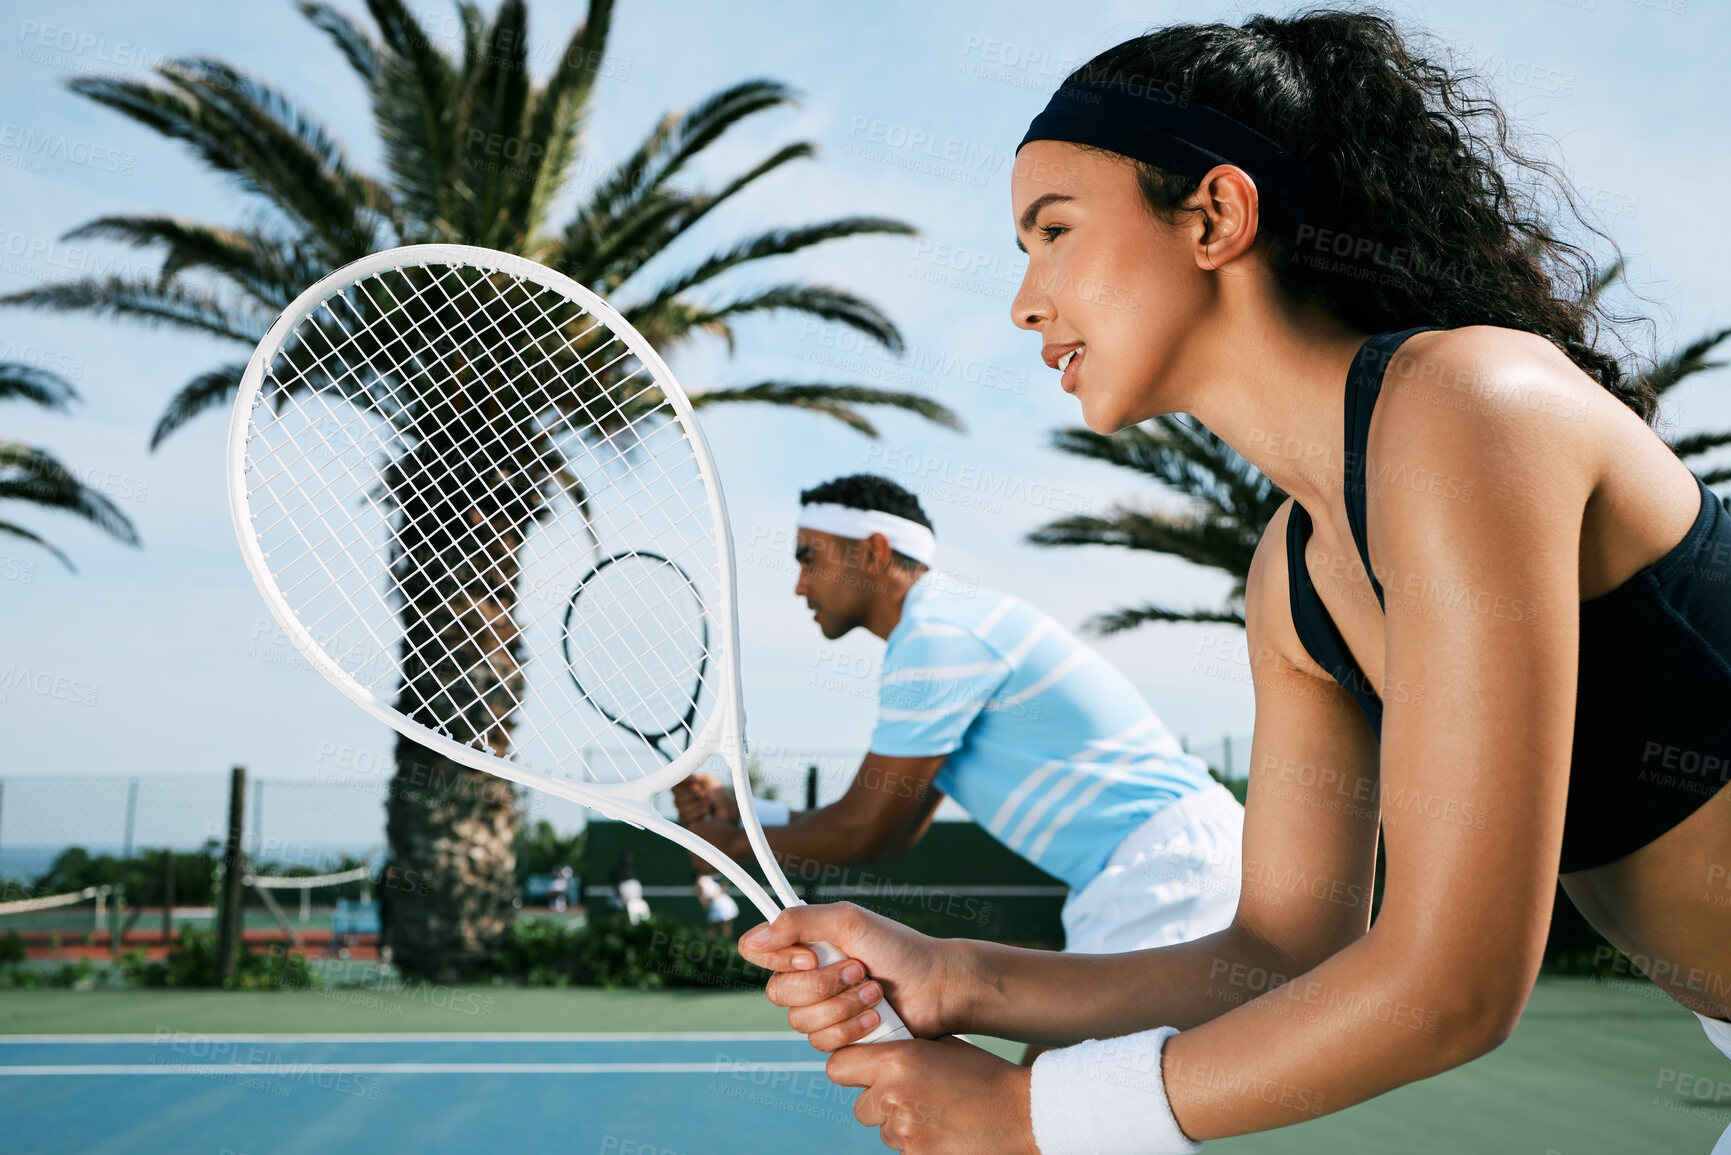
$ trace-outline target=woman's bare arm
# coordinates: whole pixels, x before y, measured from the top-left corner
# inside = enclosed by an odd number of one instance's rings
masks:
[[[1579,527],[1591,481],[1550,419],[1519,404],[1521,393],[1549,387],[1543,374],[1510,383],[1506,412],[1452,411],[1415,398],[1378,409],[1381,431],[1369,457],[1383,475],[1470,478],[1471,502],[1440,497],[1429,487],[1383,484],[1371,500],[1370,546],[1387,592],[1385,682],[1406,690],[1386,695],[1381,767],[1382,814],[1387,842],[1387,887],[1377,924],[1367,935],[1285,986],[1172,1041],[1162,1058],[1172,1109],[1186,1134],[1204,1139],[1264,1130],[1342,1108],[1457,1065],[1493,1049],[1513,1029],[1542,959],[1560,850],[1573,731],[1577,653]],[[1489,381],[1510,359],[1500,354],[1464,365]],[[1441,334],[1428,355],[1444,356]]]

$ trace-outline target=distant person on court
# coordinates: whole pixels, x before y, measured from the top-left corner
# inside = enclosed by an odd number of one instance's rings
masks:
[[[645,897],[642,884],[635,874],[634,857],[632,851],[623,851],[619,858],[612,875],[615,907],[625,912],[631,925],[635,925],[648,919],[651,912]]]
[[[710,873],[698,873],[694,881],[694,887],[705,914],[707,933],[710,937],[731,937],[734,918],[738,917],[739,909],[735,901]]]
[[[794,551],[800,574],[795,587],[828,640],[862,627],[887,642],[869,751],[843,798],[800,815],[773,801],[756,801],[770,845],[791,871],[807,873],[813,864],[854,864],[895,857],[920,839],[945,795],[955,800],[1001,843],[1070,886],[1062,917],[1069,952],[1107,953],[1188,941],[1228,926],[1238,903],[1242,808],[1199,759],[1185,752],[1124,674],[1042,612],[1016,597],[983,589],[948,590],[934,578],[934,531],[916,496],[884,477],[864,474],[841,477],[803,493]],[[731,793],[713,776],[697,774],[674,789],[681,820],[736,858],[751,855]]]

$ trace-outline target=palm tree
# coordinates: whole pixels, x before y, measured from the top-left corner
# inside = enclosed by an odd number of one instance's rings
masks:
[[[102,217],[68,235],[155,248],[164,257],[159,275],[46,284],[0,302],[116,315],[216,336],[249,350],[297,293],[332,269],[388,245],[450,241],[508,250],[557,268],[607,296],[665,354],[706,332],[732,343],[737,318],[788,309],[854,328],[894,350],[902,346],[896,327],[871,303],[835,287],[786,282],[728,296],[715,288],[724,274],[827,241],[861,235],[909,235],[906,224],[877,217],[852,217],[766,231],[711,255],[661,282],[645,285],[645,267],[716,209],[768,174],[815,153],[809,142],[787,144],[711,191],[678,183],[690,163],[740,120],[790,103],[790,91],[772,80],[745,81],[662,119],[633,151],[609,170],[561,224],[549,221],[550,207],[571,177],[595,79],[602,70],[613,2],[594,0],[543,83],[531,79],[524,0],[504,0],[490,20],[471,3],[458,4],[462,44],[447,54],[401,0],[367,0],[370,29],[324,3],[304,2],[299,9],[332,40],[368,92],[388,172],[376,177],[357,170],[332,136],[281,92],[219,60],[189,59],[162,64],[148,82],[91,76],[70,81],[73,90],[188,146],[207,166],[235,180],[261,210],[245,228],[228,228],[159,215]],[[448,981],[481,973],[510,916],[517,805],[511,790],[400,738],[387,827],[396,877],[416,881],[391,893],[395,960],[409,976]],[[479,469],[448,475],[444,490],[398,491],[398,504],[423,503],[451,514],[452,525],[404,548],[444,559],[438,567],[414,567],[416,585],[401,590],[405,647],[432,630],[499,639],[507,659],[490,685],[472,685],[476,733],[453,737],[507,749],[514,717],[491,707],[498,690],[521,682],[514,625],[517,557],[463,557],[463,514],[514,518],[518,542],[570,484],[544,461],[509,463],[510,484],[491,486]],[[875,435],[861,405],[889,405],[959,428],[953,413],[924,397],[845,384],[772,380],[696,393],[696,403],[757,402],[809,409]],[[230,401],[245,366],[245,355],[195,377],[173,397],[152,435],[153,447],[195,415]],[[476,385],[453,377],[416,383],[419,401],[437,407]],[[477,604],[463,574],[507,574],[508,589]],[[399,706],[414,717],[419,697],[412,669],[399,690]],[[562,427],[581,433],[581,398],[572,398]],[[339,391],[353,384],[314,374],[306,387]],[[500,297],[488,308],[506,322],[512,303]],[[376,410],[378,399],[357,392],[346,399]],[[492,614],[485,631],[467,629],[481,612]],[[413,447],[393,464],[413,470]]]
[[[1168,415],[1104,436],[1080,427],[1054,431],[1051,442],[1061,452],[1101,461],[1149,476],[1189,500],[1190,510],[1174,513],[1143,503],[1119,503],[1103,516],[1074,516],[1054,521],[1028,534],[1028,540],[1042,546],[1106,545],[1173,555],[1232,576],[1234,582],[1224,604],[1217,608],[1179,609],[1153,604],[1123,607],[1094,616],[1087,625],[1096,632],[1107,635],[1161,620],[1243,624],[1243,597],[1251,559],[1262,532],[1287,495],[1201,424]],[[1710,331],[1641,373],[1661,398],[1688,377],[1726,365],[1708,358],[1731,334],[1731,327]],[[1684,435],[1666,439],[1670,447],[1709,487],[1731,481],[1731,466],[1709,466],[1703,458],[1731,443],[1731,430]],[[1590,292],[1594,298],[1623,273],[1619,261],[1601,272]],[[1731,498],[1721,492],[1721,500],[1731,509]]]
[[[10,500],[68,513],[89,522],[126,545],[138,546],[139,538],[135,527],[108,497],[84,484],[73,472],[45,450],[0,437],[0,501]],[[50,410],[66,411],[78,396],[72,385],[53,373],[25,363],[0,362],[0,400],[22,400]],[[0,519],[0,534],[23,539],[48,551],[70,570],[76,570],[68,556],[38,534],[7,519]]]
[[[1145,503],[1118,503],[1103,515],[1078,515],[1059,519],[1029,533],[1028,540],[1042,546],[1106,545],[1169,554],[1231,575],[1235,581],[1221,608],[1178,609],[1151,603],[1124,607],[1093,616],[1086,625],[1095,632],[1109,635],[1155,621],[1217,622],[1243,626],[1243,598],[1251,559],[1264,527],[1287,495],[1217,436],[1193,420],[1165,415],[1106,436],[1081,427],[1054,430],[1051,443],[1059,451],[1129,469],[1147,476],[1190,499],[1191,510],[1177,514]]]

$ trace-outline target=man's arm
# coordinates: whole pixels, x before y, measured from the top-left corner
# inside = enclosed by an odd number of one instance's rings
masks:
[[[847,792],[833,804],[793,815],[788,825],[765,827],[769,845],[786,867],[798,868],[806,864],[839,865],[871,861],[901,854],[923,834],[943,794],[932,784],[946,756],[896,757],[868,753]],[[752,853],[744,831],[732,823],[688,820],[687,826],[737,859],[749,859]]]

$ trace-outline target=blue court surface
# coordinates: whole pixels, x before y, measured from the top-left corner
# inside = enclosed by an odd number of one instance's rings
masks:
[[[875,1130],[862,1129],[850,1115],[856,1090],[834,1086],[824,1077],[822,1059],[800,1037],[784,1033],[496,1035],[195,1035],[165,1031],[150,1035],[0,1037],[0,1149],[11,1155],[204,1153],[208,1155],[278,1155],[307,1152],[565,1152],[604,1155],[719,1155],[762,1150],[768,1134],[779,1151],[882,1152]]]

